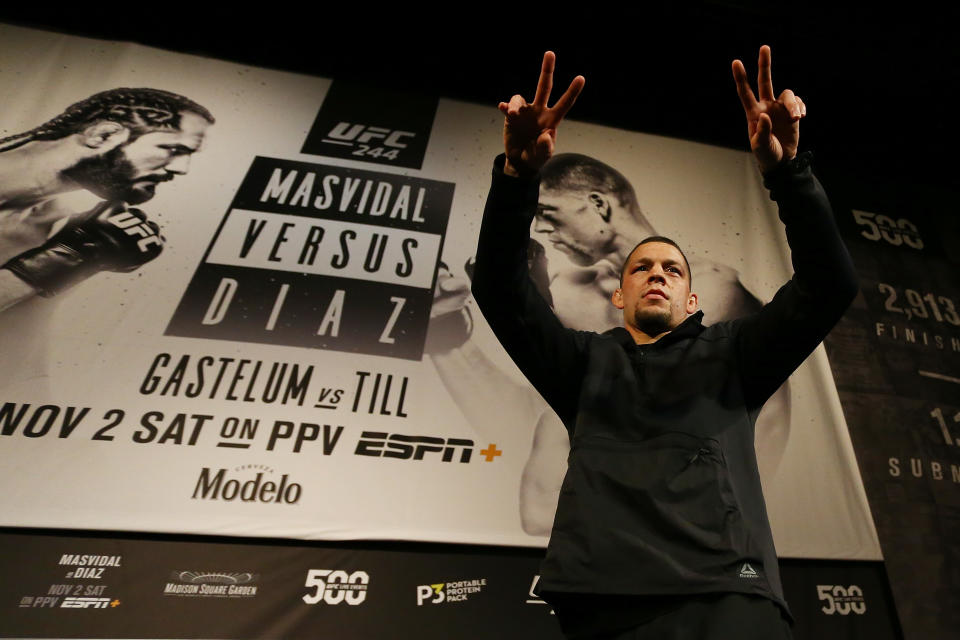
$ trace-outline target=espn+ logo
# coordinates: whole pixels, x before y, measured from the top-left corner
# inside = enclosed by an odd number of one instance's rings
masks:
[[[856,585],[846,587],[839,585],[816,585],[819,600],[827,602],[820,608],[825,615],[833,615],[838,614],[844,616],[851,613],[861,615],[865,613],[866,607],[862,589]]]
[[[61,604],[61,608],[78,608],[85,609],[89,608],[102,609],[119,606],[120,601],[112,599],[108,597],[66,597]]]
[[[336,605],[344,602],[348,605],[354,606],[363,603],[366,597],[369,580],[369,575],[364,571],[354,571],[349,574],[344,570],[312,569],[307,572],[305,586],[315,590],[306,594],[302,598],[305,603],[310,605],[322,603],[330,605]]]

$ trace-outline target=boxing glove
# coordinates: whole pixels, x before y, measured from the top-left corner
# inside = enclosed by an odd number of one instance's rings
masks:
[[[439,266],[434,299],[424,347],[424,352],[430,355],[443,353],[462,346],[471,336],[473,327],[473,319],[467,301],[469,286],[467,282],[454,277],[445,263],[441,262]]]
[[[42,246],[24,253],[10,260],[3,268],[8,269],[36,290],[39,296],[50,297],[59,293],[101,271],[130,272],[157,257],[163,249],[164,239],[157,224],[147,219],[143,212],[135,208],[127,208],[123,202],[103,202],[86,214],[72,219]]]

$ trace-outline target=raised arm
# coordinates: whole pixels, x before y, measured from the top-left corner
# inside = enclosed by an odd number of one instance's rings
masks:
[[[552,157],[557,137],[557,128],[576,100],[585,83],[583,76],[575,77],[568,88],[552,107],[548,107],[548,101],[552,91],[555,62],[555,54],[549,51],[544,54],[539,80],[533,102],[528,103],[521,95],[514,95],[509,102],[501,102],[498,107],[505,117],[503,133],[506,158],[504,173],[513,176],[529,176],[537,172]]]
[[[763,46],[759,54],[758,97],[750,89],[742,62],[734,60],[733,73],[738,93],[747,118],[750,145],[764,175],[764,183],[777,203],[790,247],[794,276],[759,313],[743,321],[738,336],[739,358],[749,402],[758,408],[818,345],[841,317],[859,289],[854,268],[837,229],[828,198],[811,171],[809,154],[797,155],[800,119],[806,115],[806,106],[791,90],[784,90],[775,100],[771,72],[771,55],[769,47]]]
[[[539,192],[538,170],[552,156],[558,126],[578,95],[585,81],[578,76],[553,107],[548,106],[555,60],[553,52],[547,52],[544,57],[535,98],[529,103],[519,95],[498,106],[505,116],[504,131],[505,159],[499,158],[494,167],[491,189],[487,200],[480,232],[472,290],[477,304],[503,346],[526,376],[570,427],[575,414],[579,383],[576,372],[582,364],[583,343],[588,337],[563,328],[529,277],[528,262],[529,228],[537,207]],[[570,371],[569,375],[559,376],[557,371]]]
[[[760,166],[761,172],[765,174],[797,155],[799,136],[799,122],[806,114],[806,108],[802,100],[789,89],[782,91],[779,97],[774,97],[771,68],[771,51],[769,46],[765,45],[760,48],[758,64],[758,97],[753,91],[749,84],[743,63],[739,60],[733,60],[732,68],[738,94],[743,106],[748,126],[748,134],[751,148]]]

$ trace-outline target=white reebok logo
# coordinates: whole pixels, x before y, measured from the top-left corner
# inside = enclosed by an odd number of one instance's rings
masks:
[[[741,568],[739,576],[741,578],[759,578],[759,575],[755,569],[748,563],[744,563]]]

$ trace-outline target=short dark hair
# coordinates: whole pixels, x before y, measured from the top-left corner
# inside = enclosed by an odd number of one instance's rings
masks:
[[[197,114],[212,124],[216,121],[211,113],[204,107],[186,97],[172,92],[149,88],[117,88],[95,94],[66,108],[64,112],[32,130],[0,140],[0,151],[7,151],[36,140],[57,140],[82,131],[87,126],[98,121],[112,121],[129,128],[133,138],[149,132],[164,130],[178,130],[180,126],[180,114],[185,111]]]
[[[622,206],[635,210],[639,208],[635,192],[629,181],[617,170],[601,161],[586,155],[573,153],[555,154],[540,170],[541,185],[543,188],[566,191],[590,191],[595,190],[615,195]]]
[[[688,278],[688,283],[692,291],[692,271],[690,268],[689,262],[682,249],[676,242],[669,238],[664,236],[650,236],[637,243],[628,255],[621,268],[620,277],[620,286],[622,287],[624,274],[630,258],[637,248],[645,244],[654,242],[667,244],[672,246],[678,250],[683,258]]]

